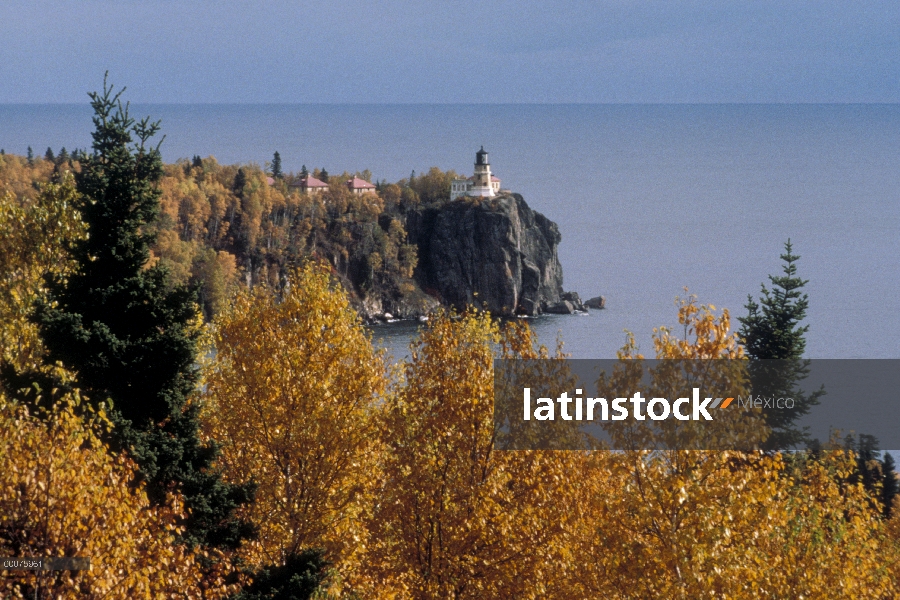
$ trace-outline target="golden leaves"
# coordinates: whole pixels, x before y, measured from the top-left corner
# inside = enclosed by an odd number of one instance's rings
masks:
[[[261,539],[238,552],[253,565],[277,563],[289,552],[321,546],[335,565],[328,594],[380,598],[888,598],[898,594],[900,520],[882,521],[863,487],[850,481],[852,457],[828,452],[818,459],[736,452],[658,451],[600,452],[496,451],[494,445],[492,360],[496,357],[515,359],[551,358],[525,325],[500,326],[483,313],[432,318],[394,385],[344,295],[331,282],[328,267],[310,265],[293,273],[282,292],[261,286],[241,293],[211,326],[202,400],[207,434],[222,443],[221,466],[229,480],[258,482],[257,502],[243,509],[260,527]],[[201,557],[174,543],[183,509],[176,495],[163,507],[152,508],[140,488],[130,486],[135,467],[123,457],[110,456],[97,433],[98,424],[85,423],[65,404],[43,422],[0,397],[0,554],[60,554],[92,556],[92,571],[55,574],[48,583],[58,597],[215,597],[224,593],[226,570],[200,572]],[[32,362],[37,354],[25,317],[47,271],[65,273],[62,243],[77,236],[79,224],[70,218],[71,191],[63,183],[29,205],[7,196],[0,201],[0,336],[6,356]],[[679,303],[680,335],[661,327],[653,338],[657,359],[741,359],[743,351],[731,330],[729,313],[700,305],[691,297]],[[195,234],[221,238],[231,193],[209,178],[197,184],[184,180],[167,192],[171,210]],[[251,182],[246,210],[279,199],[263,185]],[[16,597],[26,592],[27,578],[0,577],[0,595]],[[542,378],[566,378],[562,361],[547,361]],[[232,255],[211,257],[232,275],[236,269]],[[720,373],[724,380],[740,384],[744,375],[737,369]],[[641,359],[633,340],[620,352],[623,358]],[[248,235],[265,235],[265,224],[255,223]],[[201,210],[202,193],[208,198],[212,213]],[[21,254],[36,244],[47,254]],[[211,220],[217,227],[204,233],[200,225]],[[637,376],[625,366],[621,378]]]
[[[232,308],[224,312],[214,323],[210,339],[216,354],[205,366],[205,419],[210,436],[223,442],[221,465],[230,481],[256,481],[259,486],[255,503],[245,510],[260,527],[260,542],[248,550],[247,558],[256,565],[278,563],[288,553],[311,547],[322,547],[340,571],[350,571],[360,540],[366,539],[358,518],[365,505],[357,501],[375,481],[373,470],[378,449],[373,419],[377,401],[387,389],[386,366],[376,353],[342,290],[332,285],[327,266],[311,264],[293,273],[281,293],[261,286],[238,295]]]
[[[35,369],[40,366],[43,348],[38,336],[37,327],[28,320],[35,303],[45,295],[45,275],[65,276],[73,266],[67,252],[67,245],[85,236],[85,228],[74,206],[78,199],[72,174],[64,171],[59,183],[44,183],[37,197],[17,199],[10,193],[0,194],[0,359],[9,363],[18,369]]]
[[[230,590],[224,583],[224,573],[201,568],[197,556],[174,540],[182,514],[179,500],[173,497],[161,507],[151,507],[143,490],[132,486],[135,467],[124,455],[112,456],[98,437],[98,426],[85,421],[75,413],[76,397],[66,396],[42,420],[30,415],[27,410],[0,394],[0,454],[5,465],[0,471],[0,554],[7,556],[82,556],[91,558],[91,570],[50,572],[42,575],[40,592],[48,597],[126,599],[141,597],[223,598]],[[0,596],[20,598],[30,591],[34,577],[23,572],[0,575]]]
[[[898,542],[887,537],[885,525],[861,485],[847,482],[854,466],[850,457],[842,453],[825,453],[820,460],[802,455],[791,456],[794,469],[790,476],[782,456],[755,453],[669,450],[656,452],[629,451],[615,454],[594,453],[599,467],[587,473],[585,494],[578,504],[589,514],[608,516],[601,520],[579,520],[571,539],[573,553],[589,564],[566,582],[563,597],[767,598],[778,597],[832,598],[884,598],[898,593],[889,566],[898,563]],[[685,332],[681,340],[662,327],[654,338],[657,358],[680,359],[740,358],[743,352],[730,330],[727,310],[715,318],[712,307],[697,306],[693,297],[679,304],[679,321]],[[632,342],[622,350],[622,356],[639,358]],[[719,375],[740,380],[741,373],[724,370]]]
[[[434,318],[412,349],[412,361],[407,365],[404,384],[395,396],[387,398],[381,434],[387,446],[378,503],[371,520],[373,544],[369,558],[379,580],[403,597],[431,598],[538,597],[543,592],[543,565],[557,560],[563,549],[559,544],[568,516],[565,492],[580,458],[576,453],[504,452],[494,451],[492,345],[500,342],[507,354],[533,355],[531,332],[518,328],[502,330],[485,314],[469,314],[457,319],[444,315]]]

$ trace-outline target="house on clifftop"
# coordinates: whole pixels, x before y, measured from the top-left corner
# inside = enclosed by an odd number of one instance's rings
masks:
[[[452,179],[450,197],[451,201],[463,196],[494,197],[500,190],[500,179],[492,175],[487,153],[482,146],[476,154],[473,176],[465,179]]]
[[[369,182],[360,178],[354,176],[347,182],[347,186],[350,192],[354,194],[359,195],[369,192],[375,192],[376,186]]]
[[[328,191],[328,184],[314,177],[308,173],[303,173],[295,182],[290,185],[291,188],[298,188],[301,193],[306,194],[314,194],[320,192]]]

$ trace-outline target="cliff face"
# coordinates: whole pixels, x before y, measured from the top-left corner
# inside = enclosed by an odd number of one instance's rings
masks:
[[[395,318],[410,319],[430,314],[440,306],[437,299],[423,292],[412,277],[412,270],[409,256],[400,250],[406,237],[400,216],[383,214],[377,222],[351,219],[336,222],[317,240],[316,254],[332,265],[334,275],[341,283],[347,292],[352,305],[366,321]]]
[[[564,295],[562,287],[562,271],[556,250],[561,238],[557,225],[541,214],[530,209],[519,193],[490,198],[464,198],[439,206],[407,213],[407,227],[410,243],[417,244],[419,260],[415,278],[424,290],[435,295],[444,303],[461,309],[469,305],[488,308],[492,313],[507,315],[516,314],[535,315],[558,308],[574,295]],[[574,308],[581,308],[579,301]]]

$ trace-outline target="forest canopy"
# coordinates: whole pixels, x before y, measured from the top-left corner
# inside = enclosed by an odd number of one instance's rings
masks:
[[[371,180],[368,170],[330,175],[317,168],[311,174],[328,179],[329,190],[314,194],[302,193],[299,185],[300,173],[284,173],[276,179],[257,165],[220,165],[214,157],[196,157],[165,165],[159,184],[159,215],[145,226],[155,235],[151,264],[158,263],[169,270],[171,286],[197,286],[205,319],[213,318],[239,283],[278,285],[290,266],[311,258],[329,261],[355,303],[379,295],[396,298],[423,296],[412,275],[418,261],[416,245],[409,244],[404,226],[406,211],[421,207],[449,201],[450,180],[457,175],[452,171],[444,172],[435,166],[423,175],[394,183],[378,182],[374,191],[356,195],[345,184],[353,177]],[[62,181],[65,172],[79,173],[81,152],[61,153],[55,158],[30,158],[7,154],[0,156],[0,193],[12,194],[10,201],[21,207],[38,200],[41,185]]]

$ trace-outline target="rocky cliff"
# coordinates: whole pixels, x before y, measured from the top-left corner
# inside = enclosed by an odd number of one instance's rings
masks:
[[[557,253],[557,247],[561,239],[558,226],[543,215],[532,210],[519,194],[507,194],[492,198],[463,198],[437,206],[413,211],[407,214],[407,229],[410,243],[417,245],[419,258],[415,276],[420,286],[443,303],[462,309],[469,305],[485,308],[495,314],[537,315],[543,312],[570,312],[584,309],[576,293],[564,294],[562,286],[563,276]]]

